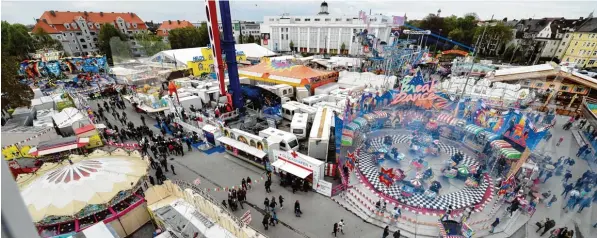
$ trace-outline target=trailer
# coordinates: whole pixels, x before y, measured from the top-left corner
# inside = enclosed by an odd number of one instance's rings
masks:
[[[333,109],[326,107],[318,108],[318,109],[313,122],[308,142],[308,155],[312,157],[323,161],[327,161],[330,142],[331,129],[333,121],[333,115],[334,117]]]

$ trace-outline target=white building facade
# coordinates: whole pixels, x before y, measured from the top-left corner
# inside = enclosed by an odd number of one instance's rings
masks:
[[[367,29],[382,42],[389,42],[392,27],[391,25],[392,21],[391,17],[379,15],[372,15],[368,16],[368,24],[356,16],[332,16],[327,13],[327,3],[323,2],[319,14],[311,16],[292,16],[288,15],[278,16],[265,16],[260,28],[261,36],[261,45],[275,52],[288,52],[292,51],[308,53],[357,54],[363,49],[358,40],[357,34]],[[293,47],[291,50],[291,41]]]

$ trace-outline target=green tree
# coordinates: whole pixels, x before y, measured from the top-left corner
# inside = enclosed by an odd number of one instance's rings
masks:
[[[290,50],[293,51],[294,49],[294,44],[292,40],[291,40],[289,44]]]
[[[343,42],[340,47],[340,54],[344,54],[346,47],[345,43]]]
[[[127,40],[124,34],[117,29],[111,24],[103,24],[100,30],[98,40],[98,45],[99,51],[107,57],[110,62],[111,58],[113,61],[113,50],[111,46],[112,38],[118,39],[118,41],[122,42]]]
[[[110,40],[110,46],[112,53],[113,61],[116,62],[123,62],[127,60],[133,59],[133,55],[131,47],[127,41],[124,41],[117,37],[112,37]]]
[[[243,36],[242,31],[240,31],[239,36],[239,44],[243,44],[244,40],[244,34]]]
[[[210,42],[206,24],[202,24],[200,28],[189,27],[174,29],[169,32],[168,40],[170,43],[172,49],[176,49],[198,47],[202,47],[207,46]]]
[[[501,58],[503,62],[509,62],[512,57],[514,53],[515,47],[513,46],[508,46],[504,51],[501,56],[502,56]]]
[[[501,22],[500,22],[492,26],[488,25],[486,31],[485,29],[485,34],[479,43],[480,48],[479,51],[484,55],[489,50],[490,44],[496,44],[498,49],[503,45],[507,43],[512,40],[513,36],[512,28],[505,25]],[[475,43],[480,38],[483,33],[485,26],[476,27],[473,39]],[[499,52],[495,51],[496,56]]]
[[[2,110],[7,110],[10,108],[15,108],[23,106],[30,106],[30,100],[33,99],[34,94],[30,87],[18,81],[19,59],[13,55],[9,55],[9,50],[3,47],[1,55],[1,82],[2,86],[0,89],[2,94],[1,99],[1,106]]]
[[[261,45],[261,38],[259,37],[255,37],[255,43],[259,45]]]
[[[51,49],[59,51],[63,51],[63,46],[60,41],[53,38],[44,30],[40,27],[39,29],[32,33],[35,47],[37,49],[41,49],[46,50]]]
[[[134,37],[137,42],[142,48],[142,50],[145,54],[145,56],[151,56],[164,50],[166,50],[170,49],[170,45],[168,43],[164,42],[162,38],[154,34],[149,31],[144,31],[141,33],[135,34]]]
[[[32,37],[29,35],[27,27],[21,24],[10,24],[6,21],[2,21],[1,25],[2,31],[2,51],[6,48],[8,55],[17,57],[17,60],[20,60],[28,58],[28,53],[33,53],[35,50]]]
[[[252,34],[248,36],[247,43],[255,43],[255,38]]]

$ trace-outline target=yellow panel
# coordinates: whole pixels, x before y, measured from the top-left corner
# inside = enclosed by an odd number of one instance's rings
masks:
[[[2,153],[4,156],[5,160],[9,160],[16,159],[21,157],[21,154],[17,146],[16,145],[12,145],[2,149]]]
[[[99,134],[96,134],[89,137],[89,144],[84,147],[89,149],[92,148],[100,147],[103,146],[103,143],[101,138]]]

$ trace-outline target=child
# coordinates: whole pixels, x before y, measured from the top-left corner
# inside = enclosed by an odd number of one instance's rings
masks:
[[[558,146],[562,143],[564,139],[563,137],[564,136],[560,137],[557,144],[555,145]]]

